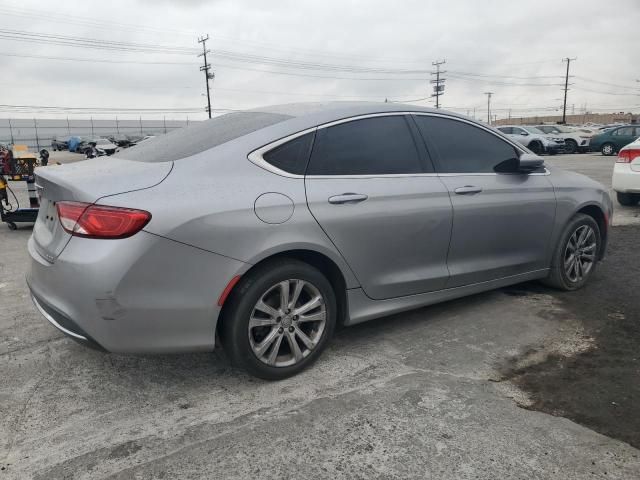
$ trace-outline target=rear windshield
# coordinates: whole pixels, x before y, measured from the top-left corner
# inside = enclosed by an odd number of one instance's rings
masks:
[[[227,114],[186,127],[146,140],[139,145],[118,152],[116,156],[125,159],[144,162],[155,162],[174,161],[197,154],[227,142],[261,129],[292,118],[286,115],[262,112],[237,112]]]

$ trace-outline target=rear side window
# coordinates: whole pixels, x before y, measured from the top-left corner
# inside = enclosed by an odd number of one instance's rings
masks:
[[[177,160],[197,154],[227,142],[261,129],[292,118],[286,115],[264,112],[235,112],[197,123],[193,125],[175,130],[163,135],[147,140],[139,145],[117,153],[116,157],[130,160],[146,162],[161,162]]]
[[[308,133],[283,144],[271,150],[263,155],[265,161],[279,169],[292,174],[304,175],[306,169],[313,140],[313,133]]]
[[[421,173],[423,170],[417,148],[407,122],[403,116],[383,116],[351,121],[318,130],[307,174],[312,175],[376,175]]]
[[[457,120],[431,116],[416,115],[415,119],[421,132],[431,148],[435,147],[439,161],[439,171],[445,173],[494,173],[494,167],[503,161],[518,158],[518,153],[515,147],[493,134],[478,127]]]
[[[627,127],[623,128],[620,128],[616,130],[613,134],[613,135],[618,136],[631,136],[634,134],[633,131],[633,127]]]

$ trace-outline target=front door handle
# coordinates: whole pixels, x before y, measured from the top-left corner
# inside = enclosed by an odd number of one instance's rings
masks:
[[[350,193],[343,193],[343,194],[332,196],[327,199],[330,204],[341,204],[358,203],[367,200],[368,196],[364,194]]]
[[[465,185],[467,186],[457,188],[453,191],[457,194],[462,195],[474,194],[482,192],[482,188],[477,186]]]

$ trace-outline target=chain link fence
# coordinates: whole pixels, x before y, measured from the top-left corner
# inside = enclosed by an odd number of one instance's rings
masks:
[[[169,119],[153,120],[141,118],[134,120],[129,119],[121,120],[117,118],[111,119],[23,119],[14,119],[8,118],[0,119],[0,143],[9,144],[24,144],[32,149],[51,148],[52,138],[73,136],[84,137],[106,137],[119,134],[140,135],[158,135],[194,123],[188,119],[182,120]]]

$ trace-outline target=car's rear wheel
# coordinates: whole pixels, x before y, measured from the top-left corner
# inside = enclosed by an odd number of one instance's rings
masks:
[[[602,145],[601,150],[602,155],[609,156],[614,155],[615,153],[615,146],[611,143],[606,143]]]
[[[584,286],[592,275],[595,270],[601,246],[601,238],[599,226],[593,218],[584,214],[577,214],[571,220],[565,229],[555,249],[552,261],[551,270],[548,277],[544,281],[547,285],[567,291],[576,290]]]
[[[542,145],[539,141],[534,141],[530,143],[528,147],[534,154],[538,155],[542,153],[543,149]]]
[[[620,204],[624,206],[632,206],[637,205],[640,201],[640,194],[625,193],[621,192],[617,192],[617,199]]]
[[[577,142],[571,139],[567,139],[565,142],[565,152],[569,154],[575,154],[578,150],[578,146]]]
[[[221,333],[224,347],[233,363],[260,378],[271,380],[283,379],[298,373],[316,360],[331,337],[335,328],[337,312],[335,294],[330,283],[319,270],[298,260],[288,259],[271,262],[258,268],[244,277],[229,297],[222,320]]]

